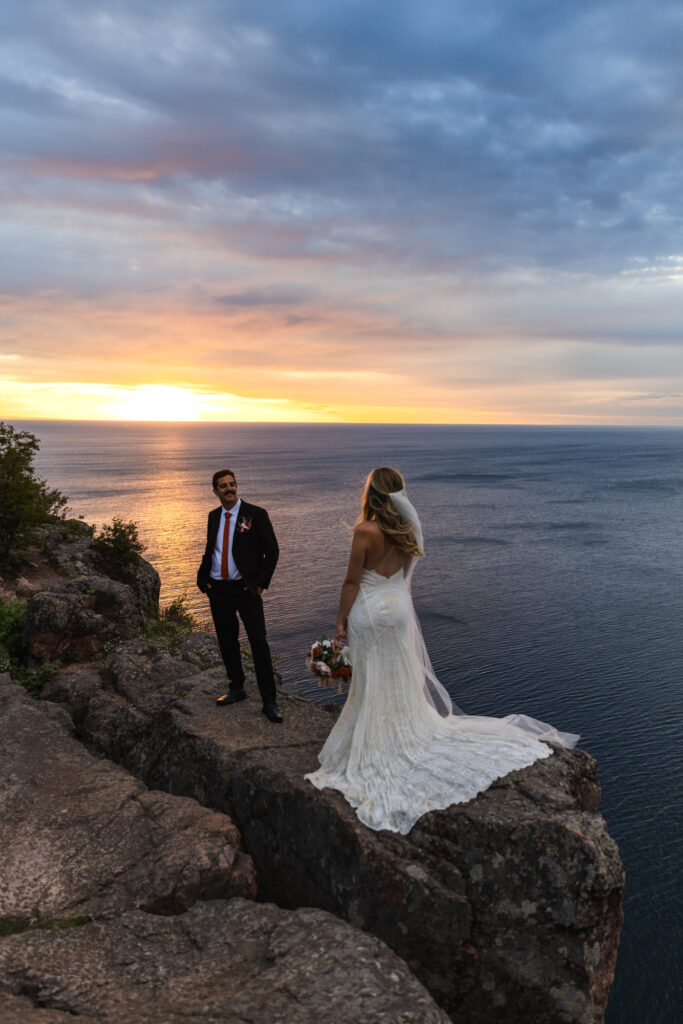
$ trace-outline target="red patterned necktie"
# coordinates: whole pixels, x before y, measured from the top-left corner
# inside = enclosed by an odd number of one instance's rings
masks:
[[[231,513],[227,512],[226,511],[225,518],[222,547],[221,566],[221,576],[224,580],[228,578],[228,557],[229,537]]]

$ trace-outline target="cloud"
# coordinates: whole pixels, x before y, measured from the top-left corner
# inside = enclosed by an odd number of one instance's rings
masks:
[[[254,307],[258,308],[274,306],[278,307],[301,304],[307,300],[304,292],[286,292],[282,291],[276,292],[265,290],[250,289],[245,291],[218,296],[217,301],[228,309],[248,307]]]
[[[683,18],[678,4],[637,0],[579,0],[571,4],[381,0],[375,3],[293,0],[285,5],[256,0],[168,0],[162,7],[151,0],[28,0],[0,5],[0,101],[3,288],[11,315],[5,344],[32,358],[91,359],[93,337],[104,337],[131,372],[148,373],[148,352],[164,350],[166,367],[179,366],[189,347],[210,367],[299,364],[309,352],[323,368],[343,357],[382,374],[388,366],[422,381],[460,380],[470,372],[498,387],[502,365],[513,378],[581,380],[618,358],[630,377],[657,369],[668,381],[681,338],[681,119]]]
[[[387,255],[424,265],[461,259],[484,265],[514,262],[562,265],[603,261],[611,269],[649,238],[658,245],[667,228],[680,223],[675,174],[681,143],[679,104],[681,73],[671,40],[682,28],[674,7],[648,8],[647,28],[642,31],[642,3],[566,5],[541,13],[537,4],[484,4],[481,13],[444,3],[340,4],[331,9],[296,1],[276,10],[269,4],[167,4],[164,18],[149,4],[28,4],[28,31],[15,4],[5,26],[10,75],[14,110],[40,96],[45,114],[9,122],[17,165],[57,176],[155,184],[161,195],[178,193],[180,216],[198,206],[203,184],[218,182],[210,208],[217,221],[232,220],[237,205],[258,201],[269,224],[300,221],[299,245],[310,245],[306,229],[338,232],[337,242],[354,260],[363,257],[363,226],[373,225]]]

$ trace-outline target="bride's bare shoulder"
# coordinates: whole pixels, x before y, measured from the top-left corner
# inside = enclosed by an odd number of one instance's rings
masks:
[[[370,539],[381,535],[381,531],[377,523],[373,521],[365,521],[358,524],[354,527],[354,533],[365,538]]]

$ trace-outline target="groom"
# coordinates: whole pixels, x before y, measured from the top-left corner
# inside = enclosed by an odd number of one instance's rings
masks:
[[[263,712],[271,722],[280,723],[283,719],[276,702],[275,682],[265,623],[261,593],[268,587],[278,559],[279,547],[268,514],[263,508],[243,502],[238,496],[236,478],[232,470],[224,469],[214,473],[212,483],[214,492],[222,505],[209,513],[206,548],[197,575],[197,587],[209,597],[211,612],[222,656],[229,680],[229,692],[216,700],[219,706],[228,706],[247,698],[244,686],[245,675],[240,653],[238,613],[244,625],[253,656],[256,678],[263,702]]]

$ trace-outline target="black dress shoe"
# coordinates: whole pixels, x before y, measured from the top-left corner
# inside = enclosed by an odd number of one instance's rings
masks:
[[[247,695],[246,691],[243,688],[238,690],[232,690],[216,699],[216,704],[220,706],[226,706],[231,705],[246,699]]]
[[[273,723],[283,723],[283,718],[278,706],[274,703],[269,703],[264,705],[262,710],[264,715]]]

